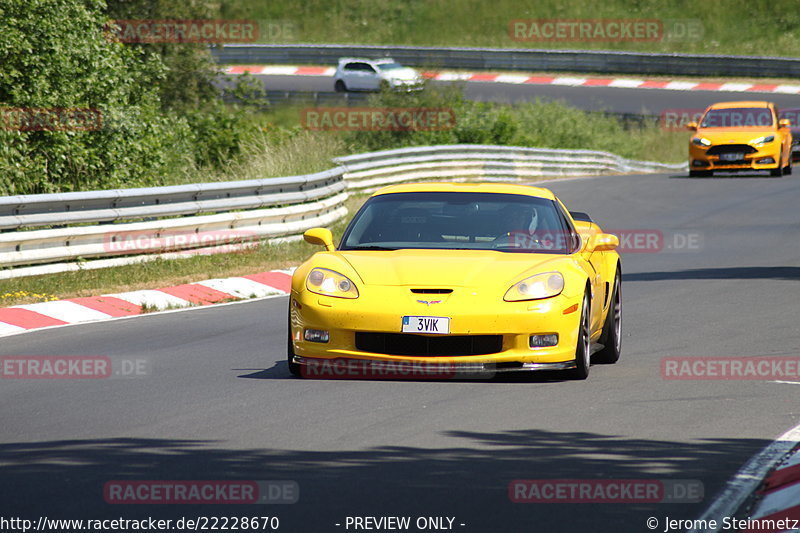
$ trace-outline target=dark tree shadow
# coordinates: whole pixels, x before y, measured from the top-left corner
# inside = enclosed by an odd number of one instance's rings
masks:
[[[624,282],[641,281],[683,280],[694,279],[700,280],[715,279],[749,279],[800,280],[800,267],[793,266],[775,267],[731,267],[707,268],[662,272],[623,273]]]
[[[441,434],[453,438],[454,446],[441,448],[394,445],[360,450],[319,451],[271,449],[266,441],[263,448],[233,449],[214,441],[166,439],[120,438],[9,443],[0,445],[0,515],[34,518],[42,515],[65,518],[177,518],[181,516],[279,516],[282,531],[343,531],[345,516],[455,516],[458,531],[491,532],[519,531],[586,532],[645,531],[644,522],[649,516],[693,519],[698,516],[731,474],[769,442],[756,439],[710,439],[692,442],[638,439],[584,432],[556,432],[531,429],[484,432],[442,429]],[[290,505],[110,505],[103,500],[103,485],[110,480],[295,480],[300,486],[300,502]],[[508,485],[514,479],[700,479],[705,485],[705,502],[681,504],[517,504],[509,502]],[[584,407],[564,405],[564,417],[568,419],[572,410]],[[535,409],[535,406],[508,405],[509,409]]]

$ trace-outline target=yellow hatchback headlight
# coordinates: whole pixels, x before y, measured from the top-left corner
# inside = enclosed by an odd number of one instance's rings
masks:
[[[504,301],[518,301],[542,299],[556,296],[562,292],[564,287],[564,279],[561,273],[555,272],[549,272],[528,277],[515,284],[509,288],[504,297]]]
[[[749,144],[758,145],[760,145],[770,143],[774,141],[776,136],[772,135],[769,135],[765,136],[759,137],[750,141]]]
[[[314,268],[309,273],[306,280],[306,288],[313,293],[329,296],[344,298],[358,298],[359,293],[354,283],[347,277],[335,271],[322,268]]]

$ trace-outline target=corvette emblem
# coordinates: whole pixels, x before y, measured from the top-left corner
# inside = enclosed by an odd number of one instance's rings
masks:
[[[435,300],[431,301],[423,300],[417,300],[418,303],[422,303],[427,305],[429,306],[433,304],[436,304],[441,303],[441,300]]]

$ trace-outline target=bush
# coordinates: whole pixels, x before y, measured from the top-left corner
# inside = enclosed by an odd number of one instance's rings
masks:
[[[383,92],[370,98],[369,105],[376,107],[424,107],[453,109],[456,121],[454,128],[443,131],[361,131],[345,134],[352,151],[368,151],[418,145],[439,144],[488,144],[569,149],[590,149],[607,151],[626,157],[679,161],[685,147],[685,135],[681,132],[672,133],[662,132],[655,124],[627,131],[619,119],[598,113],[586,112],[557,101],[540,101],[503,104],[470,101],[465,100],[459,88],[451,86],[446,88],[428,87],[425,91],[414,93]]]
[[[158,183],[165,167],[175,158],[175,151],[187,146],[191,136],[186,120],[163,116],[157,87],[141,80],[163,79],[164,67],[155,57],[140,57],[135,50],[106,38],[102,30],[106,20],[102,12],[105,4],[98,0],[7,0],[0,7],[0,62],[5,73],[0,79],[0,106],[15,108],[92,108],[101,114],[103,124],[96,129],[72,131],[22,131],[6,128],[0,131],[0,194],[27,194]]]

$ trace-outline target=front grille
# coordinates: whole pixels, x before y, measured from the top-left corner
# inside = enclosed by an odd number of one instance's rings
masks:
[[[420,288],[416,289],[410,289],[412,293],[419,294],[449,294],[453,292],[453,289],[426,288]]]
[[[420,356],[460,356],[494,354],[502,351],[502,335],[457,335],[427,336],[412,334],[364,332],[356,332],[355,337],[357,349],[361,351],[391,355]]]
[[[715,145],[708,149],[707,154],[710,155],[719,155],[725,153],[740,153],[749,154],[757,152],[757,149],[747,144],[724,144],[720,145]]]

